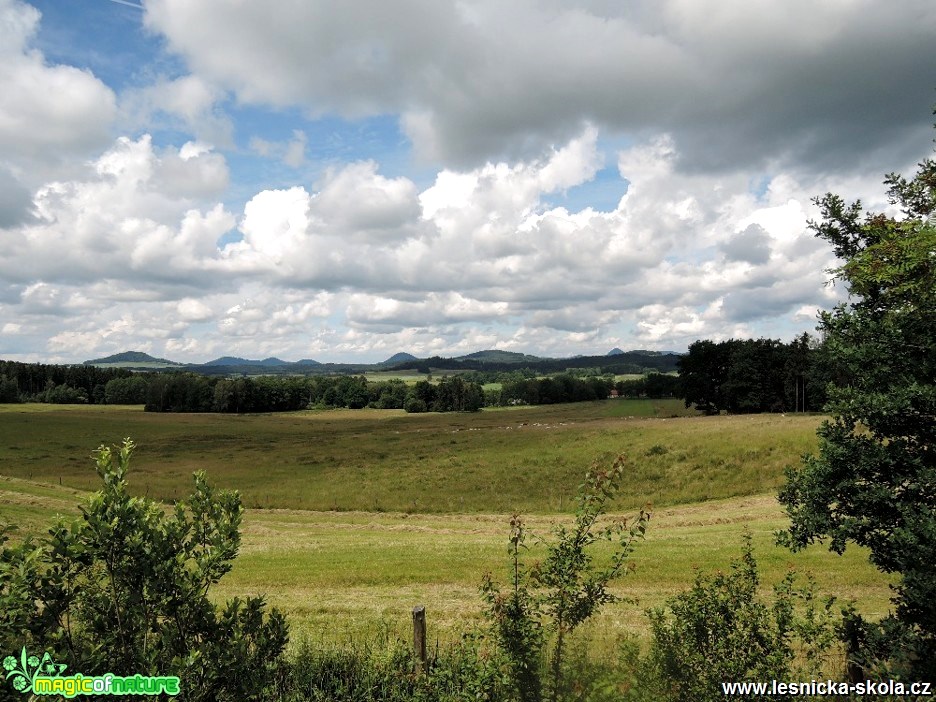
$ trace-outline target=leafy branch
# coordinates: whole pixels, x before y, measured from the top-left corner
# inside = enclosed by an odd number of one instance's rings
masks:
[[[619,489],[624,474],[625,458],[619,455],[609,469],[591,468],[580,486],[575,521],[571,527],[560,525],[554,528],[551,540],[540,540],[546,549],[546,558],[527,567],[520,554],[526,550],[526,533],[522,519],[517,514],[511,518],[508,551],[511,561],[511,591],[505,595],[489,574],[485,575],[481,588],[498,642],[507,656],[514,685],[523,702],[538,702],[543,699],[543,653],[549,653],[549,700],[557,700],[563,688],[563,659],[566,641],[575,629],[593,615],[602,606],[619,599],[608,590],[609,582],[634,568],[627,560],[634,550],[636,541],[644,536],[651,514],[649,504],[633,520],[617,519],[600,528],[599,521]],[[601,541],[613,544],[613,553],[599,564],[592,552]]]

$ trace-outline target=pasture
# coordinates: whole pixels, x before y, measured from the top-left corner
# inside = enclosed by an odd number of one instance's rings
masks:
[[[395,380],[400,380],[409,385],[413,385],[417,382],[427,380],[429,375],[410,370],[405,371],[369,371],[362,374],[368,381],[373,382]],[[454,375],[450,370],[447,374]],[[434,376],[432,380],[437,380]]]
[[[817,416],[686,417],[680,401],[616,401],[488,410],[479,413],[408,415],[398,410],[331,410],[261,415],[170,414],[93,407],[48,410],[43,406],[9,405],[0,410],[0,473],[85,490],[96,489],[97,478],[87,457],[94,447],[130,436],[138,444],[132,486],[137,493],[169,502],[189,493],[192,471],[205,470],[216,485],[240,490],[246,507],[341,511],[437,513],[546,513],[570,511],[569,500],[587,467],[594,461],[606,461],[623,452],[632,464],[629,481],[615,507],[631,509],[650,501],[659,506],[764,493],[781,485],[783,467],[814,447]]]
[[[432,636],[448,642],[480,617],[479,583],[486,570],[507,579],[507,520],[513,511],[526,515],[531,532],[543,536],[574,509],[572,498],[586,468],[595,461],[607,464],[618,452],[628,455],[632,469],[613,511],[628,513],[650,500],[655,509],[646,540],[633,556],[638,570],[617,583],[616,593],[637,599],[637,603],[612,605],[593,624],[602,639],[625,632],[646,635],[648,623],[642,612],[692,583],[695,569],[724,569],[739,552],[743,529],[752,531],[766,591],[792,566],[814,572],[821,592],[856,600],[865,614],[881,616],[888,610],[888,581],[867,563],[866,553],[851,546],[841,558],[818,546],[796,555],[773,545],[773,532],[785,524],[775,497],[785,467],[815,447],[816,416],[690,417],[674,402],[613,400],[600,403],[505,409],[466,415],[409,415],[396,411],[327,411],[255,416],[152,414],[133,408],[0,406],[0,519],[19,524],[24,533],[40,533],[54,514],[75,514],[84,490],[97,489],[97,479],[88,456],[92,447],[131,436],[139,446],[129,478],[131,491],[169,501],[189,494],[192,470],[205,469],[213,486],[240,489],[246,508],[241,554],[214,594],[220,599],[260,592],[289,615],[294,635],[335,642],[359,640],[379,632],[405,636],[412,605],[426,604]]]

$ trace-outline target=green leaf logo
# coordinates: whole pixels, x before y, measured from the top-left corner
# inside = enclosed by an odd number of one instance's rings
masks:
[[[12,681],[13,688],[19,692],[28,693],[32,691],[35,679],[40,675],[48,677],[58,677],[68,666],[64,664],[56,663],[48,652],[44,653],[41,659],[36,655],[28,655],[24,645],[18,660],[13,654],[3,659],[3,667],[5,671],[5,680]]]

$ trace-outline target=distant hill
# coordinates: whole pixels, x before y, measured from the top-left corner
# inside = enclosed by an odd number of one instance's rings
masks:
[[[272,368],[298,366],[321,366],[321,363],[312,359],[303,359],[295,362],[285,361],[277,357],[269,357],[261,360],[247,359],[236,357],[224,356],[199,365],[215,367],[219,366],[236,367],[259,367]]]
[[[568,358],[551,358],[494,349],[483,350],[454,358],[431,357],[422,359],[405,352],[397,353],[381,363],[321,363],[310,358],[290,363],[274,356],[259,360],[228,356],[223,356],[202,364],[195,363],[183,364],[137,351],[125,352],[83,362],[88,365],[145,371],[172,370],[184,370],[211,376],[224,375],[270,375],[299,373],[310,375],[341,373],[364,373],[372,371],[424,369],[464,371],[473,370],[496,371],[511,371],[521,368],[528,368],[544,374],[564,372],[571,368],[603,368],[604,372],[617,374],[640,373],[649,371],[670,372],[676,370],[679,355],[655,351],[624,351],[616,348],[604,356],[575,356]]]
[[[84,361],[82,365],[105,366],[119,366],[136,367],[141,366],[158,367],[181,366],[182,364],[169,360],[160,358],[153,357],[146,353],[137,351],[128,351],[101,358]]]
[[[384,361],[380,365],[399,363],[418,360],[417,356],[404,352],[399,352]]]
[[[468,360],[499,363],[530,363],[545,360],[540,357],[514,352],[492,349],[472,353],[459,357],[455,360],[465,359]]]
[[[625,352],[611,356],[581,356],[570,358],[544,358],[513,352],[490,350],[455,358],[432,357],[399,363],[392,366],[393,370],[419,370],[427,367],[435,371],[453,370],[512,371],[523,367],[545,374],[566,372],[570,369],[601,368],[603,372],[617,374],[638,374],[652,371],[667,373],[677,370],[678,356],[662,354],[658,352]]]
[[[238,357],[223,356],[203,364],[205,366],[260,366],[269,367],[290,365],[289,363],[275,357],[271,357],[261,360],[246,359]]]
[[[223,356],[200,365],[207,366],[246,366],[259,364],[259,362],[237,357]]]

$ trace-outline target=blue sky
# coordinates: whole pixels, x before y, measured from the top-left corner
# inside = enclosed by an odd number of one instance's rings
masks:
[[[231,3],[224,0],[82,0],[0,1],[0,358],[74,362],[130,349],[194,363],[225,355],[375,362],[396,353],[455,355],[492,347],[550,356],[603,353],[614,347],[683,350],[696,338],[767,337],[786,339],[815,327],[816,312],[842,301],[845,291],[825,284],[835,259],[806,227],[817,214],[811,198],[831,190],[886,210],[881,180],[888,171],[908,172],[932,151],[936,14],[931,2],[726,2],[565,0],[348,2]]]

